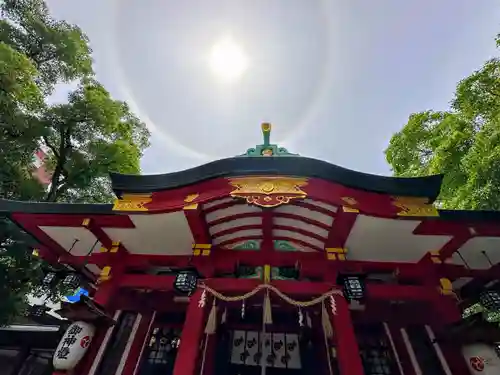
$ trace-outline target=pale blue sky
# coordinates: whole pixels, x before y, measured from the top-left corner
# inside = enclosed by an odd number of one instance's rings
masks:
[[[458,81],[480,67],[483,62],[496,54],[493,37],[500,31],[500,3],[495,0],[119,0],[47,0],[54,15],[80,25],[90,38],[98,78],[116,98],[127,100],[136,112],[153,129],[152,146],[145,154],[142,164],[144,173],[163,173],[187,168],[219,158],[239,154],[261,141],[259,124],[264,120],[273,123],[273,140],[302,155],[323,159],[348,168],[376,174],[391,174],[383,153],[392,134],[403,126],[410,113],[428,109],[446,109]],[[249,68],[237,83],[228,84],[217,81],[207,66],[206,57],[214,43],[229,34],[245,51],[249,59]]]

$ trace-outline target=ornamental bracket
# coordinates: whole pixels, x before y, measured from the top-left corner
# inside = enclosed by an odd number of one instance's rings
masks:
[[[253,204],[262,207],[268,208],[290,203],[291,199],[302,199],[307,197],[307,193],[301,188],[307,185],[307,179],[303,178],[285,177],[243,177],[239,178],[230,178],[229,182],[235,189],[229,195],[234,198],[242,198],[246,200],[248,204]]]
[[[417,217],[434,217],[439,216],[438,210],[429,202],[428,198],[412,197],[393,197],[392,203],[395,207],[399,208],[398,216]]]
[[[151,195],[143,194],[142,195],[136,194],[124,194],[121,199],[116,199],[114,203],[113,210],[116,211],[149,211],[146,205],[152,201]]]

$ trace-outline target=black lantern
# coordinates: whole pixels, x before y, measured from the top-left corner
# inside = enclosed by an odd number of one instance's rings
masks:
[[[38,318],[44,316],[45,314],[49,309],[47,306],[43,305],[31,305],[29,309],[29,316],[36,318]]]
[[[339,275],[337,283],[343,286],[343,293],[346,300],[350,302],[354,300],[359,301],[363,300],[365,296],[365,279],[364,275],[346,274],[348,275]]]
[[[55,272],[48,272],[44,277],[42,280],[42,284],[46,287],[52,287],[57,281],[57,276]]]
[[[486,310],[493,311],[500,311],[500,294],[496,291],[490,290],[486,290],[480,294],[479,302]]]
[[[67,288],[75,289],[80,286],[81,282],[81,279],[79,275],[74,273],[70,273],[64,278],[63,282],[62,282],[64,286],[69,287]]]
[[[177,273],[174,283],[174,289],[180,293],[186,295],[190,296],[196,290],[198,278],[196,271],[192,270],[182,270]]]

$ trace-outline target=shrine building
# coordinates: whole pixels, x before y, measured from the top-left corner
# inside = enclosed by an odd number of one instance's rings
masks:
[[[44,282],[48,289],[60,281],[77,290],[74,298],[63,303],[59,313],[71,323],[53,355],[54,374],[95,375],[437,375],[500,374],[500,361],[496,351],[500,336],[498,326],[500,319],[500,212],[443,210],[433,204],[439,195],[443,175],[411,178],[385,177],[356,172],[322,161],[296,155],[270,142],[271,124],[262,124],[263,142],[240,156],[215,161],[188,170],[160,175],[109,175],[117,198],[113,204],[79,204],[0,201],[0,211],[39,243],[34,253],[50,263]]]

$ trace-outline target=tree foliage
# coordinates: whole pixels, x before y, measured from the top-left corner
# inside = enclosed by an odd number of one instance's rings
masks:
[[[70,94],[68,102],[48,108],[41,117],[37,125],[44,129],[43,142],[50,150],[53,174],[52,181],[46,200],[51,201],[59,200],[86,201],[90,199],[99,201],[108,200],[112,193],[105,181],[109,171],[133,174],[140,170],[139,162],[143,149],[148,146],[149,134],[144,124],[130,112],[127,104],[112,99],[107,91],[96,80],[85,80],[78,89]],[[101,190],[99,195],[92,197],[97,191]]]
[[[126,103],[113,99],[105,88],[95,79],[92,68],[91,50],[87,38],[78,27],[52,18],[43,0],[5,0],[0,3],[0,98],[0,198],[37,201],[98,202],[110,202],[112,193],[107,176],[110,171],[132,174],[140,173],[140,160],[143,150],[148,147],[149,133],[146,127],[129,109]],[[41,262],[31,256],[31,239],[6,219],[0,219],[0,325],[9,322],[25,304],[27,293],[39,289]],[[33,176],[32,163],[35,152],[41,148],[47,149],[47,164],[52,176],[51,184],[47,189]],[[49,104],[46,99],[58,85],[77,81],[77,88],[69,93],[67,102],[59,104]]]
[[[450,108],[445,111],[436,111],[430,110],[410,115],[409,119],[401,131],[397,133],[391,138],[389,146],[385,151],[387,160],[396,176],[420,176],[443,173],[445,175],[439,200],[443,208],[470,209],[489,209],[500,210],[500,58],[496,57],[485,62],[482,67],[458,83]],[[500,48],[500,33],[495,41]]]
[[[34,64],[38,71],[37,83],[45,93],[51,92],[57,83],[66,82],[85,77],[93,74],[92,65],[91,50],[88,44],[88,39],[78,26],[54,19],[50,15],[47,7],[43,0],[3,0],[1,7],[4,19],[0,20],[0,40],[26,56]]]

